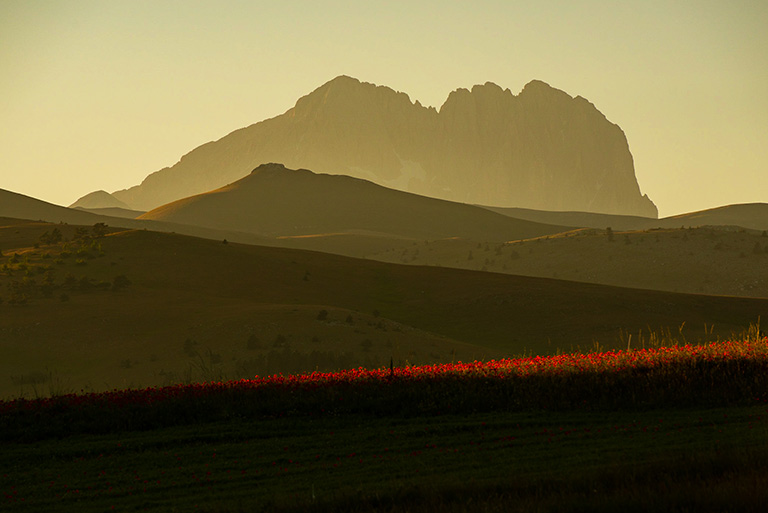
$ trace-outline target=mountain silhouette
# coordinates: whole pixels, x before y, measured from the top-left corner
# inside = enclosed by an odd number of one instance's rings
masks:
[[[503,241],[558,233],[569,228],[514,219],[479,207],[426,197],[386,188],[368,181],[341,175],[317,174],[305,169],[291,170],[280,164],[262,164],[241,180],[219,189],[173,202],[141,215],[139,219],[198,226],[220,230],[230,230],[270,237],[343,233],[368,233],[384,236],[417,238],[480,237],[484,240]]]
[[[299,100],[286,113],[233,132],[219,140],[202,145],[183,156],[177,164],[151,174],[139,185],[112,195],[136,210],[149,210],[178,199],[215,189],[243,177],[263,162],[281,162],[290,168],[308,168],[317,172],[341,174],[367,179],[385,186],[432,197],[469,203],[550,210],[569,210],[656,217],[657,209],[648,197],[641,194],[635,175],[633,161],[624,133],[585,99],[571,96],[540,81],[531,81],[517,96],[492,83],[453,91],[439,110],[411,101],[407,94],[340,75]]]

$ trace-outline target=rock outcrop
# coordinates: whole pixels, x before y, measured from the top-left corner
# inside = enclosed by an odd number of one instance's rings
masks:
[[[112,194],[135,209],[148,210],[177,199],[214,189],[241,178],[263,162],[280,162],[291,168],[308,168],[316,172],[347,175],[366,179],[392,188],[438,198],[469,203],[550,210],[570,210],[657,217],[656,207],[639,189],[625,134],[585,99],[571,96],[540,81],[531,81],[517,96],[491,83],[453,91],[439,111],[412,101],[403,93],[341,75],[301,99],[285,114],[246,127],[191,151],[175,165],[152,174],[135,187]]]

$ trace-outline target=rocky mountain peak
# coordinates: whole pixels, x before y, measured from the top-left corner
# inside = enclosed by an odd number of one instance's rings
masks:
[[[320,173],[348,175],[409,192],[460,202],[550,210],[569,210],[657,217],[656,207],[639,189],[626,137],[619,127],[606,119],[594,105],[579,97],[574,98],[540,80],[530,81],[517,96],[492,82],[452,91],[439,111],[411,101],[407,94],[340,75],[302,98],[284,115],[262,121],[191,151],[174,166],[151,175],[139,186],[113,194],[136,209],[147,210],[181,197],[211,190],[244,177],[264,162],[281,162],[291,169],[305,168]]]

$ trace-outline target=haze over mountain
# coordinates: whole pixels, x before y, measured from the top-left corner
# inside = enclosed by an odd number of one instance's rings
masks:
[[[479,207],[426,197],[386,188],[368,181],[341,175],[317,174],[305,169],[291,170],[280,164],[271,163],[259,166],[244,178],[217,190],[176,201],[148,212],[138,219],[143,219],[200,226],[220,230],[232,230],[268,236],[285,236],[364,232],[378,235],[419,238],[470,237],[502,241],[559,233],[570,228],[513,219]]]
[[[540,81],[531,81],[517,96],[491,83],[453,91],[439,110],[411,102],[407,94],[340,75],[297,101],[296,105],[282,115],[254,124],[192,150],[173,166],[151,174],[140,185],[113,193],[113,197],[138,210],[149,210],[175,200],[214,189],[241,178],[263,162],[281,162],[291,168],[308,168],[317,172],[346,174],[409,192],[461,202],[553,210],[573,210],[657,217],[657,209],[648,197],[641,194],[635,175],[633,161],[624,133],[584,98],[571,96]]]

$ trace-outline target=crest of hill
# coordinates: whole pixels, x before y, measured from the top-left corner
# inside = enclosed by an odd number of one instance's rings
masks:
[[[408,192],[459,202],[551,210],[572,210],[657,217],[657,211],[651,200],[640,192],[625,134],[584,98],[573,97],[540,81],[532,81],[517,95],[492,83],[453,91],[439,110],[413,102],[406,94],[341,75],[298,100],[295,106],[280,116],[259,122],[192,150],[171,167],[152,173],[139,185],[112,195],[137,210],[149,210],[181,198],[209,191],[239,179],[264,162],[281,162],[290,168],[308,168],[317,172],[344,174]]]
[[[53,223],[61,223],[91,226],[97,223],[103,223],[113,227],[119,226],[124,228],[147,229],[159,231],[183,233],[189,235],[217,240],[228,239],[253,244],[270,242],[256,235],[238,232],[213,230],[201,227],[134,219],[135,215],[130,212],[119,209],[95,209],[91,211],[80,208],[69,208],[53,204],[24,195],[0,189],[0,217],[21,220],[38,220]]]
[[[24,195],[0,189],[0,217],[37,220],[43,220],[51,222],[61,222],[87,225],[103,221],[102,217],[95,214],[75,209],[72,209],[49,203]]]
[[[717,225],[732,226],[763,231],[768,230],[768,203],[750,203],[730,205],[689,213],[668,217],[662,220],[667,227],[688,226],[696,226]]]
[[[126,210],[130,210],[130,207],[126,204],[105,191],[99,190],[88,194],[79,199],[69,207],[72,208],[95,209],[100,208],[118,208]]]
[[[669,228],[715,226],[730,226],[762,231],[768,229],[768,204],[762,203],[729,205],[657,219],[634,216],[599,214],[584,212],[559,212],[514,208],[484,207],[492,211],[515,218],[548,224],[567,225],[603,229],[610,227],[615,230],[642,230],[654,228]]]
[[[569,227],[554,226],[509,218],[478,207],[425,197],[386,188],[364,180],[341,175],[317,174],[305,169],[291,170],[280,164],[271,163],[259,166],[248,176],[223,188],[177,201],[151,211],[138,218],[199,226],[221,230],[232,230],[268,236],[288,236],[358,232],[362,231],[385,236],[418,238],[481,237],[485,240],[503,241],[559,233]]]

